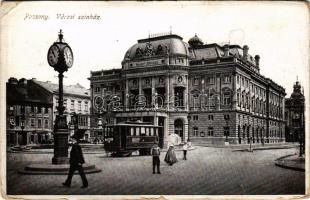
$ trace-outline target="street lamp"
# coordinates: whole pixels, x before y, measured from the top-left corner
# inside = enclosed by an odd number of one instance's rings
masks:
[[[66,117],[64,114],[65,107],[63,105],[63,82],[64,72],[68,71],[68,69],[72,67],[73,63],[73,53],[70,47],[67,43],[63,42],[63,35],[62,30],[60,30],[57,41],[52,44],[48,51],[47,57],[48,63],[54,70],[58,72],[59,84],[59,104],[57,107],[58,114],[56,117],[54,128],[54,156],[52,159],[52,164],[62,164],[68,162],[68,134],[69,134],[67,122]]]
[[[188,141],[190,141],[190,124],[191,116],[189,115],[187,116],[188,122]]]
[[[22,132],[21,130],[21,135],[23,138],[23,133],[25,126],[25,116],[26,115],[22,114],[21,119],[21,127],[20,125]],[[17,139],[17,143],[19,147],[19,142]]]

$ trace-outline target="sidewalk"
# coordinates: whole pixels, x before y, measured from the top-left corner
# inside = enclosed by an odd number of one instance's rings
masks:
[[[230,148],[234,150],[232,151],[249,151],[251,148],[251,151],[256,150],[260,150],[279,149],[285,149],[298,147],[299,144],[295,143],[267,143],[263,145],[261,144],[234,144],[224,145],[206,144],[193,144],[196,146],[210,147],[219,148]]]
[[[290,154],[292,155],[287,155],[279,158],[275,160],[275,164],[276,166],[288,169],[296,170],[297,171],[301,171],[305,172],[305,160],[304,156],[300,158],[298,154]]]

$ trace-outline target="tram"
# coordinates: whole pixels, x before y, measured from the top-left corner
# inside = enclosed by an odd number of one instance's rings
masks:
[[[144,122],[121,122],[114,125],[108,125],[103,128],[104,144],[105,151],[112,153],[112,156],[130,156],[133,152],[138,150],[140,155],[149,155],[151,149],[155,142],[158,142],[161,149],[163,145],[163,127],[154,125]]]

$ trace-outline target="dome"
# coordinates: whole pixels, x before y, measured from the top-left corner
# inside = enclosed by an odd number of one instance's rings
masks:
[[[130,60],[134,59],[145,58],[155,56],[167,56],[168,54],[171,56],[175,55],[182,56],[189,56],[189,52],[188,49],[189,45],[182,40],[183,38],[177,35],[169,34],[171,35],[167,35],[156,37],[138,40],[138,43],[134,45],[130,48],[127,51],[124,57],[124,60]]]
[[[203,42],[197,35],[196,33],[195,36],[189,39],[188,44],[189,42],[190,46],[196,46],[203,45]]]

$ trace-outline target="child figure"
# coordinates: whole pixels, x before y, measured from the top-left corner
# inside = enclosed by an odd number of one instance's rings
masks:
[[[157,142],[155,142],[151,150],[151,152],[153,160],[152,159],[153,163],[153,174],[155,174],[155,167],[157,167],[157,173],[160,174],[161,174],[160,171],[160,157],[159,159],[160,153],[160,148],[158,146]]]

